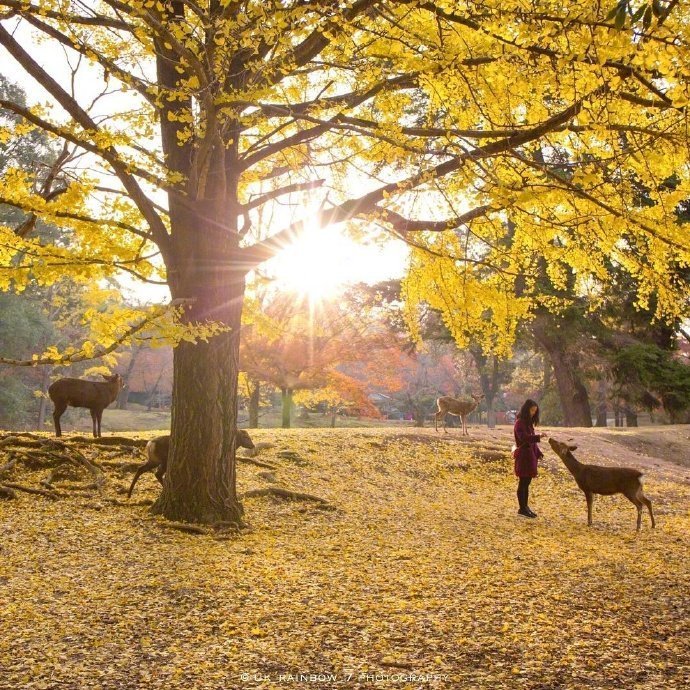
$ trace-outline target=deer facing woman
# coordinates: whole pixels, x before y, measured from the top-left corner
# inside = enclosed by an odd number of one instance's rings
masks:
[[[548,434],[535,434],[534,427],[539,424],[539,406],[534,400],[527,399],[521,408],[514,426],[515,449],[513,452],[515,473],[519,480],[517,494],[519,505],[518,514],[530,518],[535,518],[536,514],[528,506],[529,488],[532,479],[537,476],[538,460],[544,455],[536,444]]]

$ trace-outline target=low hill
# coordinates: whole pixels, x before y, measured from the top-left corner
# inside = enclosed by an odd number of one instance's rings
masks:
[[[273,445],[239,466],[239,492],[255,492],[244,500],[248,530],[190,534],[150,516],[147,508],[160,490],[153,475],[143,475],[130,502],[125,494],[141,451],[135,446],[124,456],[111,448],[81,449],[106,473],[103,491],[87,488],[91,478],[74,470],[45,483],[49,469],[36,459],[0,453],[0,482],[36,489],[50,485],[61,495],[56,499],[19,490],[15,499],[0,501],[0,687],[7,690],[35,688],[183,689],[288,688],[523,688],[533,690],[565,688],[682,688],[690,683],[690,571],[686,557],[690,540],[690,427],[680,426],[633,429],[551,429],[555,438],[575,440],[580,460],[641,467],[658,521],[653,531],[645,513],[641,532],[635,532],[635,508],[622,496],[595,499],[594,526],[588,529],[584,496],[550,449],[530,495],[537,520],[519,518],[510,456],[511,429],[470,427],[470,438],[423,429],[256,430],[253,440]],[[289,501],[270,489],[296,492]]]

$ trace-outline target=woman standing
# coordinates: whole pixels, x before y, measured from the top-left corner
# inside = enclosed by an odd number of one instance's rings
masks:
[[[529,488],[532,478],[537,476],[538,460],[544,455],[536,444],[548,434],[535,434],[534,429],[539,423],[539,407],[535,401],[529,399],[522,405],[514,426],[515,449],[513,456],[515,460],[514,467],[515,474],[519,479],[517,494],[519,505],[518,514],[532,519],[538,516],[529,508],[528,502]]]

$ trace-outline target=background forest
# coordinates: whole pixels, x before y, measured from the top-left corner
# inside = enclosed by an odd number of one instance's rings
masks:
[[[471,392],[482,392],[486,398],[471,417],[476,423],[510,423],[525,397],[539,399],[545,424],[569,426],[634,426],[653,423],[687,423],[690,419],[690,339],[687,322],[679,317],[670,322],[656,319],[654,297],[642,308],[637,283],[611,262],[599,290],[577,295],[571,282],[571,306],[556,313],[543,309],[520,327],[512,356],[485,354],[479,341],[462,348],[455,344],[439,310],[427,305],[421,316],[419,338],[412,339],[406,319],[400,279],[344,286],[331,304],[323,305],[315,312],[308,296],[277,291],[260,279],[251,287],[241,342],[240,424],[244,426],[315,426],[405,423],[422,426],[432,420],[440,394],[467,398]],[[90,360],[66,367],[47,364],[33,367],[0,366],[0,427],[15,430],[49,430],[52,426],[47,388],[59,376],[93,375],[113,369],[122,375],[126,384],[113,408],[121,412],[106,414],[106,428],[119,431],[167,428],[172,397],[172,348],[152,339],[117,349],[102,362]],[[90,314],[142,306],[131,287],[114,277],[97,286],[86,286],[66,276],[48,285],[33,281],[0,294],[0,352],[5,359],[21,360],[28,352],[63,348],[98,336],[91,331]],[[48,177],[60,156],[41,133],[34,132],[0,144],[0,175],[11,169],[42,170]],[[63,241],[61,231],[7,205],[0,205],[0,222],[18,226],[34,224],[33,230],[52,240]],[[2,76],[0,83],[1,96],[25,103],[23,91]],[[67,419],[89,429],[88,411],[70,410]],[[690,204],[681,203],[676,212],[678,224],[690,222]],[[690,271],[678,269],[678,280],[689,283]],[[314,321],[321,340],[314,347]]]

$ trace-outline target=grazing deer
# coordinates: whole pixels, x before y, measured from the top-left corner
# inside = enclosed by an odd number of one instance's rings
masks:
[[[54,405],[53,419],[57,438],[62,435],[60,421],[62,415],[68,406],[89,408],[93,424],[93,437],[101,437],[101,422],[103,410],[116,399],[124,384],[122,377],[118,373],[111,376],[102,375],[105,381],[99,382],[90,381],[74,378],[64,378],[56,380],[48,389],[48,394]]]
[[[637,508],[637,530],[640,530],[643,504],[647,506],[650,515],[652,529],[656,526],[651,501],[644,495],[641,478],[643,473],[637,469],[616,467],[608,467],[581,463],[573,456],[572,451],[576,450],[577,446],[564,443],[550,438],[549,443],[554,452],[559,456],[575,479],[576,483],[584,493],[586,498],[588,511],[588,526],[592,526],[592,510],[594,494],[607,495],[622,494],[632,502]]]
[[[155,470],[155,475],[159,482],[163,485],[163,478],[167,470],[167,465],[170,442],[170,434],[152,439],[146,445],[145,452],[148,460],[137,469],[128,492],[128,498],[130,498],[135,485],[141,475],[145,472]],[[243,447],[251,450],[256,448],[247,431],[241,429],[237,429],[236,443],[238,447]]]
[[[469,435],[466,424],[466,417],[480,404],[481,400],[485,397],[484,394],[478,395],[471,394],[472,400],[468,401],[459,400],[448,396],[439,397],[436,402],[438,410],[435,414],[435,428],[438,432],[438,420],[443,418],[443,429],[447,434],[446,421],[446,414],[452,414],[460,417],[462,425],[462,435]]]

